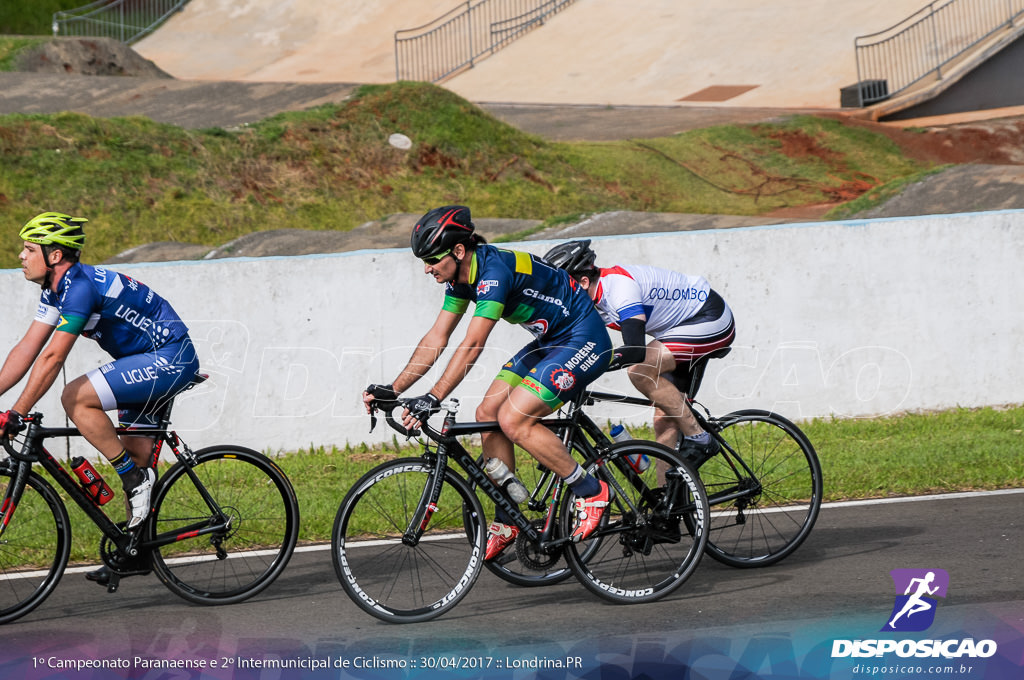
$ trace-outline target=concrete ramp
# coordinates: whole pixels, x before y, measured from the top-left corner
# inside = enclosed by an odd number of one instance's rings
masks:
[[[919,9],[923,0],[822,0],[815,2],[740,0],[709,2],[702,0],[580,0],[536,30],[445,85],[473,101],[810,108],[839,108],[840,88],[857,82],[854,37],[885,28]]]
[[[382,83],[395,81],[394,36],[396,30],[422,25],[450,10],[455,0],[191,0],[182,10],[152,35],[133,45],[136,51],[159,65],[176,78],[206,80],[236,80],[258,82],[341,82]]]
[[[840,88],[857,82],[853,38],[888,27],[920,8],[925,0],[822,0],[812,3],[789,0],[731,0],[725,3],[689,0],[579,0],[535,30],[443,84],[471,101],[564,104],[839,108]],[[179,79],[307,82],[394,82],[394,31],[424,24],[458,5],[454,0],[193,0],[161,29],[135,46],[137,51]]]

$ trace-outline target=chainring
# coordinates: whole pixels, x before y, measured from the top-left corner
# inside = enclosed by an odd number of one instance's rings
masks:
[[[536,571],[545,571],[557,564],[561,560],[563,550],[559,548],[550,553],[540,550],[537,544],[530,539],[524,532],[520,532],[516,538],[515,543],[516,555],[521,564],[527,568]],[[543,527],[544,521],[541,517],[533,521],[533,525],[538,528]]]

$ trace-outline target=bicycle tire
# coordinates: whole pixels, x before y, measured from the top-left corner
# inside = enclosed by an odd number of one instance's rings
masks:
[[[707,519],[709,512],[706,495],[698,475],[671,449],[655,442],[632,440],[615,444],[587,469],[615,490],[598,528],[586,540],[566,544],[565,555],[569,567],[586,588],[603,599],[620,604],[650,602],[669,594],[683,584],[694,572],[703,554],[707,539]],[[565,494],[560,505],[560,519],[564,535],[571,535],[574,523],[573,494]],[[647,456],[649,467],[638,475],[625,471],[629,465],[624,458],[638,454]],[[667,471],[672,471],[677,493],[668,492]],[[667,509],[665,500],[672,496],[672,511]]]
[[[68,513],[58,494],[48,482],[35,472],[29,472],[23,494],[6,527],[0,535],[0,624],[11,622],[31,612],[52,593],[62,577],[70,555],[71,531]],[[8,500],[14,473],[10,466],[0,464],[0,499]]]
[[[292,556],[298,538],[299,510],[294,491],[286,475],[271,459],[253,450],[237,446],[225,445],[205,448],[194,453],[196,464],[191,468],[215,502],[231,518],[227,532],[195,536],[183,531],[181,540],[152,550],[153,570],[164,585],[177,595],[190,602],[207,605],[234,604],[257,594],[271,584],[282,571]],[[161,480],[155,493],[147,540],[205,520],[218,521],[187,473],[189,469],[179,460]]]
[[[480,574],[486,542],[486,528],[480,503],[465,480],[450,469],[446,471],[436,509],[429,517],[426,531],[416,545],[404,545],[402,538],[411,520],[420,510],[421,497],[434,466],[423,458],[404,458],[383,463],[365,474],[347,493],[338,510],[332,531],[332,557],[336,573],[346,594],[364,611],[380,620],[392,623],[414,623],[434,619],[455,607],[469,591]]]
[[[823,482],[819,460],[809,440],[792,422],[770,411],[752,409],[734,412],[712,422],[732,453],[715,455],[700,467],[699,473],[709,495],[742,485],[752,488],[755,493],[725,505],[712,505],[706,551],[714,559],[729,566],[744,568],[767,566],[778,562],[794,552],[808,536],[817,518],[821,506]],[[740,476],[729,460],[730,455],[740,457],[757,477],[756,483]]]

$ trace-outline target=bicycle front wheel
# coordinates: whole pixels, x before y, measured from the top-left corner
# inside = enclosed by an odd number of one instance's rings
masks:
[[[596,531],[585,540],[566,544],[565,556],[570,568],[585,587],[602,598],[618,603],[637,603],[657,600],[681,586],[697,567],[707,541],[708,503],[698,475],[672,450],[655,442],[632,440],[616,443],[587,470],[610,485],[612,496]],[[571,535],[575,521],[573,494],[565,493],[560,508],[563,535]],[[646,456],[647,468],[638,473],[627,458]]]
[[[173,536],[174,542],[152,549],[153,568],[160,580],[174,593],[191,602],[212,605],[236,603],[255,595],[272,583],[288,563],[297,541],[299,522],[298,504],[291,484],[281,469],[267,457],[253,450],[235,446],[216,446],[195,452],[196,464],[190,468],[180,461],[167,472],[155,494],[147,541],[161,541]],[[224,527],[212,533],[201,533],[202,525]],[[216,509],[203,497],[208,494]]]
[[[12,505],[12,484],[15,474],[9,465],[0,463],[0,497],[3,503],[3,510],[0,514],[0,523],[10,520],[0,531],[0,624],[7,623],[29,613],[50,595],[62,577],[69,558],[71,533],[67,511],[53,487],[35,472],[29,472],[21,498],[16,506]]]
[[[756,567],[774,564],[792,553],[807,538],[818,516],[822,495],[822,473],[816,453],[806,437],[793,423],[772,412],[759,410],[742,410],[717,419],[718,434],[729,449],[704,462],[699,472],[712,504],[707,552],[718,561],[733,567]],[[733,499],[722,502],[726,496]]]
[[[361,478],[345,496],[338,511],[332,533],[332,554],[336,573],[346,593],[364,611],[386,622],[399,623],[421,622],[436,618],[454,607],[468,592],[480,573],[486,541],[486,529],[480,504],[467,482],[450,470],[446,470],[441,492],[434,508],[422,507],[424,490],[436,472],[433,465],[420,457],[390,461],[376,467]],[[426,527],[419,540],[410,545],[402,541],[412,522]]]

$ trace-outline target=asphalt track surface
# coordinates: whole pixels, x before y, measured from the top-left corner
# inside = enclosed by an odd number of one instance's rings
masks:
[[[114,595],[85,580],[80,571],[67,573],[52,596],[30,615],[3,627],[2,678],[28,677],[37,658],[96,659],[139,656],[152,659],[279,658],[382,656],[411,659],[449,654],[491,655],[498,658],[598,653],[597,648],[635,655],[645,643],[662,650],[678,645],[716,644],[727,656],[739,654],[751,640],[783,637],[795,644],[830,645],[833,638],[875,638],[894,607],[891,568],[939,568],[949,572],[950,585],[929,635],[990,628],[1019,632],[1024,631],[1024,601],[1020,566],[1024,561],[1024,490],[826,504],[808,541],[783,563],[763,569],[732,569],[706,558],[682,588],[659,602],[623,607],[601,602],[573,580],[545,588],[517,588],[484,571],[469,596],[446,616],[424,624],[395,625],[382,623],[359,610],[340,589],[326,548],[298,551],[274,585],[251,600],[228,607],[193,606],[168,593],[154,575],[126,579]]]

